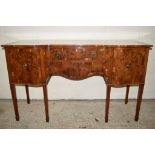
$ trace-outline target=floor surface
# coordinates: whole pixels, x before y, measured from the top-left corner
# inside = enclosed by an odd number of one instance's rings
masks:
[[[36,129],[40,128],[47,129],[86,129],[84,128],[93,129],[101,129],[106,128],[110,129],[123,128],[127,129],[131,128],[135,129],[138,128],[142,129],[148,128],[150,129],[155,128],[155,100],[143,100],[143,101],[140,113],[139,121],[137,122],[134,121],[135,110],[136,104],[136,100],[129,100],[129,102],[126,106],[124,103],[124,100],[111,100],[110,107],[109,118],[109,122],[107,123],[104,122],[105,106],[105,100],[89,100],[77,101],[67,100],[53,101],[49,101],[49,110],[50,122],[46,123],[45,119],[44,104],[42,100],[36,100],[31,101],[31,104],[27,104],[25,100],[18,100],[19,111],[20,115],[20,122],[15,121],[14,113],[13,109],[12,100],[0,100],[0,128],[7,129],[7,128],[18,129]]]

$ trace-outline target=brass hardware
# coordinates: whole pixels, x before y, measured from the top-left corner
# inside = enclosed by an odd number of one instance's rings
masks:
[[[107,61],[105,60],[103,60],[102,64],[106,64]]]
[[[52,62],[49,60],[47,61],[47,65],[51,65]]]
[[[108,83],[108,77],[104,77],[105,83]]]
[[[101,52],[106,50],[104,49],[106,48],[101,48],[100,50]]]
[[[24,69],[28,69],[28,64],[25,63],[23,66]]]
[[[96,51],[91,51],[90,55],[93,57],[96,57],[97,55]]]
[[[57,51],[55,54],[55,57],[59,59],[63,58],[62,57],[62,52],[61,51]]]
[[[131,67],[131,64],[127,64],[126,67],[128,69],[132,68]]]

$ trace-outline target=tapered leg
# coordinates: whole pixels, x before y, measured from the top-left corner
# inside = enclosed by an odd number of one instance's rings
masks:
[[[135,117],[135,121],[138,121],[139,117],[139,113],[141,105],[142,97],[144,88],[144,84],[143,84],[139,85],[137,100],[136,111]]]
[[[26,93],[27,99],[27,103],[30,104],[30,103],[29,90],[29,89],[28,85],[25,85]]]
[[[11,93],[13,102],[13,106],[14,108],[16,121],[19,121],[19,117],[18,106],[17,102],[16,91],[15,84],[10,84]]]
[[[107,85],[106,99],[106,103],[105,112],[105,122],[108,122],[108,118],[109,108],[110,98],[111,86],[109,85]]]
[[[45,108],[46,118],[46,122],[49,122],[49,118],[48,105],[48,100],[47,89],[47,85],[45,83],[43,86],[44,100]]]
[[[125,103],[126,105],[128,102],[128,98],[130,86],[128,85],[127,84],[126,90]]]

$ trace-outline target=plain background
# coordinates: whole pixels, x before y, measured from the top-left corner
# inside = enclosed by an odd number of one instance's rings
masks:
[[[27,26],[31,25],[36,26],[37,25],[43,26],[47,25],[56,26],[105,26],[146,26],[155,25],[155,20],[154,0],[117,0],[45,0],[24,0],[26,1],[16,0],[12,1],[8,0],[1,1],[0,2],[0,21],[1,25],[14,25]],[[147,155],[145,154],[154,155],[155,153],[154,147],[155,141],[155,135],[154,130],[89,130],[84,130],[1,130],[0,135],[0,146],[2,154],[14,154],[19,155],[22,153],[23,155],[32,154],[44,154],[48,155],[55,154],[63,154],[72,155],[87,154],[92,155],[96,154],[100,155],[107,154],[112,154],[127,155],[136,154]],[[153,86],[154,79],[151,83]]]
[[[72,39],[77,40],[83,39],[88,40],[132,40],[141,41],[145,43],[151,44],[155,46],[155,27],[149,27],[145,26],[141,27],[137,26],[134,27],[130,26],[125,27],[115,26],[64,26],[54,26],[48,27],[44,26],[40,27],[35,26],[33,27],[0,27],[0,44],[12,42],[17,40],[34,39],[47,39],[51,40],[54,39],[59,40],[63,40],[67,39],[72,40]],[[105,99],[106,95],[106,87],[103,78],[98,76],[99,77],[93,77],[80,81],[73,81],[60,77],[52,77],[48,86],[48,97],[51,101],[51,99]],[[155,98],[155,84],[152,84],[155,78],[154,70],[155,62],[155,49],[154,47],[150,52],[148,63],[146,78],[146,83],[143,98],[148,99]],[[0,63],[1,61],[0,69],[0,73],[4,73],[0,77],[0,99],[11,99],[7,70],[5,57],[5,53],[0,47]],[[111,99],[123,99],[125,95],[125,88],[112,88]],[[43,97],[42,88],[30,88],[30,95],[31,99],[42,99]],[[25,87],[17,87],[17,95],[18,99],[25,99],[26,95],[25,94]],[[130,98],[137,98],[137,87],[132,87],[130,90]]]

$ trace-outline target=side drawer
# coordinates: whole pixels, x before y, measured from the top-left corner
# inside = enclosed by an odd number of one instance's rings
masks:
[[[6,47],[5,51],[6,53],[7,64],[10,81],[11,83],[22,84],[37,84],[42,82],[41,66],[40,51],[38,48],[30,47],[25,47],[17,46],[15,47]]]
[[[147,64],[148,56],[148,49],[140,47],[135,47],[131,48],[127,47],[128,48],[115,48],[114,51],[114,55],[113,72],[113,83],[116,84],[123,84],[121,85],[128,84],[137,84],[144,83],[145,81],[145,77]]]

